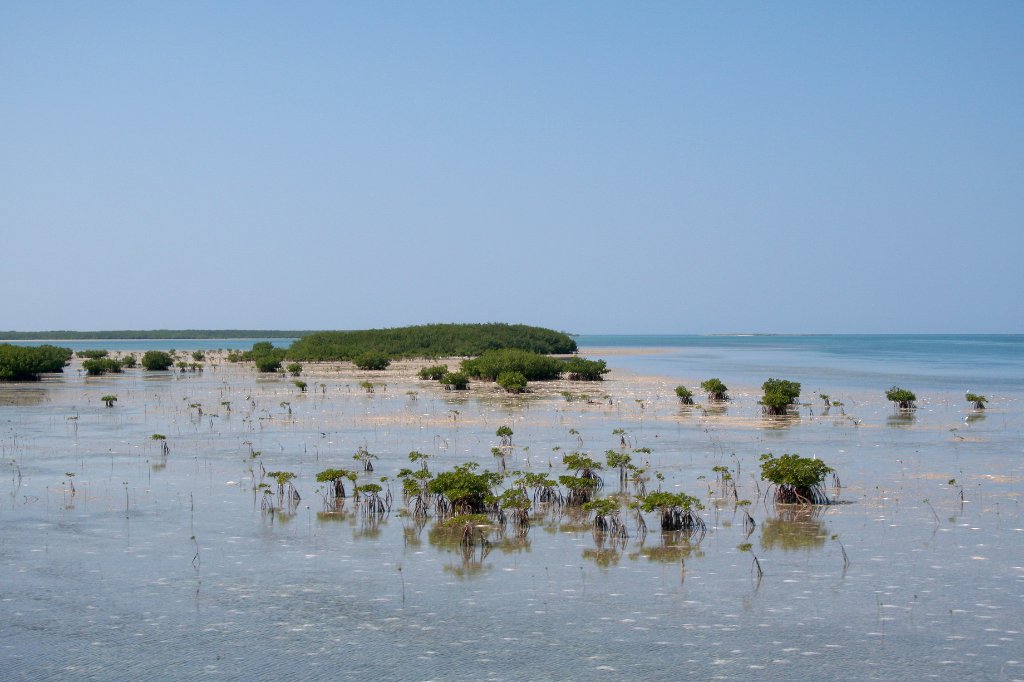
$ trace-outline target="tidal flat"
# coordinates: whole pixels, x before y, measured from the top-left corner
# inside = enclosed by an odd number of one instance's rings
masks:
[[[294,677],[308,679],[669,679],[1024,680],[1024,420],[1019,392],[992,393],[985,411],[972,411],[959,387],[919,391],[918,410],[902,414],[884,399],[885,388],[822,386],[841,405],[826,410],[805,382],[801,408],[785,418],[762,417],[759,386],[730,384],[730,402],[710,405],[696,389],[703,376],[641,376],[615,367],[603,382],[533,382],[530,393],[513,397],[484,382],[458,393],[415,377],[426,361],[399,361],[383,372],[361,372],[344,363],[304,363],[302,393],[290,377],[266,376],[209,352],[202,372],[145,372],[87,378],[78,362],[41,382],[0,384],[0,647],[5,679],[238,679]],[[492,470],[565,474],[561,456],[578,450],[603,462],[606,450],[624,451],[649,468],[648,490],[684,491],[701,499],[707,532],[699,542],[659,530],[655,514],[646,515],[647,533],[640,533],[635,513],[623,507],[626,539],[595,532],[587,516],[565,508],[534,509],[528,534],[487,528],[488,545],[467,552],[430,518],[418,523],[405,509],[397,476],[414,450],[425,454],[435,474],[469,461]],[[835,468],[842,482],[835,505],[777,508],[759,477],[758,457],[767,452],[816,456]],[[359,481],[390,487],[394,503],[384,516],[363,513],[351,497],[339,508],[327,504],[315,474],[330,467],[358,468],[353,456],[361,447],[378,457]],[[292,472],[301,499],[294,511],[265,509],[260,484],[274,470]],[[679,383],[692,387],[701,406],[682,407],[672,392]],[[604,470],[602,496],[620,492],[617,472]],[[512,446],[494,456],[500,426],[512,428]]]

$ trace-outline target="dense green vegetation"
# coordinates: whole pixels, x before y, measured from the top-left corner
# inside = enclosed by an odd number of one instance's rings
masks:
[[[40,374],[61,372],[73,356],[72,350],[68,348],[45,345],[34,347],[26,347],[7,344],[0,344],[0,380],[8,381],[31,380],[38,379]]]
[[[103,357],[98,358],[91,358],[83,361],[82,366],[90,376],[97,376],[109,373],[122,373],[122,363],[114,359]]]
[[[116,339],[120,340],[169,339],[228,339],[251,338],[296,338],[313,333],[307,330],[143,330],[73,331],[62,330],[58,331],[0,331],[0,339],[21,341],[30,340],[99,340]]]
[[[304,336],[293,343],[288,353],[289,358],[302,361],[335,361],[352,360],[359,355],[371,350],[383,353],[392,358],[478,356],[490,350],[512,348],[543,354],[564,354],[576,351],[576,342],[566,334],[538,327],[494,323],[484,324],[438,324],[356,331],[315,332]]]
[[[145,369],[150,370],[159,371],[166,370],[172,366],[174,361],[171,355],[162,351],[147,351],[141,359],[141,363]]]
[[[489,350],[476,358],[465,360],[461,363],[461,370],[472,377],[493,381],[500,375],[507,372],[519,372],[529,381],[544,381],[558,379],[566,364],[560,360],[535,353],[518,349]]]
[[[383,371],[390,365],[390,359],[388,355],[380,351],[371,350],[361,353],[352,359],[357,368],[362,370]]]
[[[965,398],[969,403],[972,403],[973,409],[984,410],[988,400],[986,396],[975,394],[971,392],[967,392]]]
[[[496,383],[507,392],[514,393],[521,393],[526,390],[528,382],[526,377],[522,373],[514,371],[507,371],[500,373],[496,379]]]
[[[786,414],[788,407],[794,403],[800,395],[801,383],[782,379],[769,378],[762,384],[763,396],[760,401],[764,413],[770,415],[782,415]]]
[[[428,380],[439,381],[448,373],[448,369],[447,365],[435,365],[421,368],[416,375],[421,379]]]
[[[894,386],[886,392],[886,399],[896,404],[899,409],[915,409],[916,396],[912,391]]]
[[[104,358],[108,356],[108,351],[101,349],[96,349],[92,350],[87,350],[77,351],[76,355],[80,358],[96,359]]]
[[[563,370],[566,374],[569,380],[578,381],[598,381],[603,380],[603,375],[608,373],[609,371],[604,360],[588,360],[575,355],[564,363]]]
[[[693,392],[683,385],[679,385],[674,390],[682,405],[693,405]]]
[[[819,459],[802,457],[796,454],[785,454],[777,458],[771,452],[761,456],[761,478],[775,485],[775,502],[782,503],[820,504],[828,503],[828,498],[821,485],[828,474],[834,474],[834,470]]]
[[[726,385],[718,378],[712,378],[702,382],[701,387],[706,393],[711,401],[722,401],[728,399],[727,393],[728,389]]]

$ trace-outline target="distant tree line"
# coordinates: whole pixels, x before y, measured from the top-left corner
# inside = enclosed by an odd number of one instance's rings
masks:
[[[0,339],[12,341],[39,340],[102,340],[117,339],[121,340],[170,339],[228,339],[251,338],[297,338],[315,332],[308,330],[162,330],[126,330],[80,331],[61,330],[57,331],[0,331]]]
[[[577,344],[568,334],[538,327],[497,323],[479,324],[437,324],[356,331],[314,332],[301,337],[288,349],[288,358],[300,361],[351,361],[371,351],[384,354],[390,358],[477,356],[491,350],[512,348],[539,354],[567,354],[577,351]]]

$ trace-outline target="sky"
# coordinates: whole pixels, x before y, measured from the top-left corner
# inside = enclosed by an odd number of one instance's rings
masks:
[[[438,322],[517,322],[582,333],[1022,333],[1024,322],[1024,2],[320,2],[9,2],[0,11],[0,330],[193,328],[352,329]]]

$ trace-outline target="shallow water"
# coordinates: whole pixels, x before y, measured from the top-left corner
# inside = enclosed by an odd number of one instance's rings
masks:
[[[264,677],[427,679],[888,679],[1024,679],[1024,543],[1021,393],[999,390],[984,415],[967,410],[959,385],[920,391],[920,407],[910,419],[896,416],[879,391],[854,384],[828,387],[846,405],[823,416],[815,403],[793,418],[766,421],[757,414],[757,391],[740,377],[724,413],[679,407],[671,391],[677,378],[649,379],[613,371],[606,383],[568,386],[596,403],[566,402],[554,389],[511,400],[480,386],[458,400],[427,383],[391,377],[370,396],[357,385],[366,375],[311,368],[310,394],[300,395],[289,380],[257,378],[250,368],[222,365],[198,374],[155,375],[136,370],[117,377],[86,378],[73,371],[38,383],[0,385],[0,614],[0,650],[7,679],[243,678]],[[431,522],[420,530],[395,510],[377,524],[357,512],[351,499],[344,514],[323,514],[314,474],[330,466],[351,467],[359,445],[380,456],[371,479],[395,475],[412,449],[431,454],[433,472],[472,459],[494,469],[495,429],[504,423],[513,426],[515,449],[508,468],[562,473],[559,449],[602,453],[621,444],[613,429],[625,428],[629,446],[651,448],[650,464],[667,477],[663,485],[701,496],[708,533],[697,546],[659,532],[652,514],[642,541],[629,514],[626,543],[596,536],[579,518],[537,519],[524,542],[510,533],[481,560],[439,540]],[[756,474],[758,454],[769,451],[816,455],[836,468],[842,480],[841,503],[808,511],[765,504]],[[262,513],[251,479],[261,465],[295,472],[303,499],[294,515]],[[710,469],[728,465],[757,525],[748,537],[742,515]],[[171,453],[164,459],[153,433],[165,434]],[[605,471],[606,493],[618,490],[617,478]],[[100,395],[117,394],[115,408],[104,408]],[[754,575],[755,555],[765,575]]]

